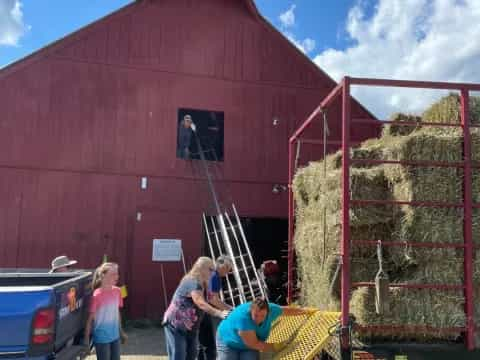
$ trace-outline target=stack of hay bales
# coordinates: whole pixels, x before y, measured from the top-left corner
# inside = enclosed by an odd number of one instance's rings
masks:
[[[329,310],[339,310],[339,277],[337,273],[341,234],[341,153],[334,153],[321,162],[312,163],[298,170],[294,180],[294,193],[296,204],[296,227],[295,240],[303,303]],[[351,311],[360,325],[401,325],[422,326],[429,330],[421,331],[417,328],[410,330],[363,333],[363,337],[386,338],[396,340],[414,340],[456,339],[461,333],[434,332],[430,328],[465,327],[464,299],[462,290],[442,290],[390,288],[390,311],[382,315],[375,314],[375,288],[361,287],[351,292]],[[440,243],[463,243],[463,209],[381,205],[364,206],[352,206],[350,210],[350,224],[351,240],[371,240]],[[463,169],[452,167],[424,167],[384,164],[377,166],[365,166],[357,164],[351,167],[350,186],[352,199],[427,201],[458,203],[463,201]],[[382,136],[365,142],[351,152],[351,158],[453,162],[463,161],[463,132],[458,128],[407,127],[400,125],[401,121],[420,121],[419,117],[398,114],[395,118],[399,125],[385,126]],[[463,284],[463,248],[436,249],[386,246],[383,250],[383,265],[392,283],[425,284]],[[351,245],[351,282],[372,282],[378,269],[375,247]],[[458,96],[450,95],[434,105],[423,114],[423,121],[434,122],[459,121]],[[475,161],[480,160],[480,134],[472,129],[472,155]],[[473,199],[480,203],[480,175],[473,171]],[[480,214],[474,211],[474,242],[480,246]],[[480,260],[475,257],[475,281],[480,285]],[[480,324],[480,309],[476,309],[476,321]],[[473,98],[473,110],[480,102]]]

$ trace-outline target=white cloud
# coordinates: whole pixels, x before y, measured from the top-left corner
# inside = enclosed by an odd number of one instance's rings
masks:
[[[17,46],[20,38],[30,29],[23,21],[22,4],[20,0],[0,0],[0,45]]]
[[[282,13],[279,17],[281,24],[281,29],[284,35],[301,51],[306,54],[312,52],[315,48],[316,44],[315,40],[310,38],[306,38],[302,40],[297,38],[293,32],[288,28],[292,28],[296,23],[295,17],[295,13],[296,5],[292,4],[289,9]]]
[[[316,45],[316,44],[315,40],[309,38],[305,38],[302,42],[302,46],[304,49],[306,53],[308,53],[314,50]]]
[[[291,27],[295,25],[295,13],[294,13],[296,6],[295,4],[292,4],[288,10],[287,10],[279,16],[279,19],[283,27],[288,28],[286,27]]]
[[[371,17],[367,17],[361,1],[350,10],[347,21],[346,30],[353,44],[344,50],[328,49],[314,57],[314,62],[338,81],[345,75],[363,77],[389,78],[419,80],[471,82],[480,82],[480,20],[480,0],[379,0]],[[435,91],[411,90],[391,88],[379,88],[367,90],[363,87],[354,89],[354,95],[378,116],[385,117],[396,111],[411,112],[419,112],[427,105],[443,94]]]
[[[293,33],[284,30],[283,34],[301,51],[306,54],[312,52],[315,48],[316,44],[315,40],[314,40],[310,38],[306,38],[302,40],[297,39]]]

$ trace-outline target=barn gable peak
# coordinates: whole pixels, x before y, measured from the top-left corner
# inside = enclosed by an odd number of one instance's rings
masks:
[[[26,56],[11,63],[0,69],[0,79],[10,75],[20,69],[46,57],[63,47],[64,47],[80,38],[86,34],[105,24],[109,23],[115,19],[125,14],[130,13],[135,10],[136,7],[142,3],[146,3],[165,0],[135,0],[135,1],[93,22],[64,37],[54,41],[53,42]],[[259,12],[258,9],[253,0],[235,0],[241,3],[255,20],[267,23]]]

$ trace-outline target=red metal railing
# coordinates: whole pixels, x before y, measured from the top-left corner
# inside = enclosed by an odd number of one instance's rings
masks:
[[[349,210],[351,206],[380,205],[403,205],[463,209],[464,244],[396,242],[382,242],[386,246],[405,246],[433,248],[464,248],[464,285],[438,284],[395,284],[390,286],[417,289],[428,289],[448,291],[453,290],[463,290],[465,300],[466,328],[438,329],[431,328],[435,331],[465,330],[466,347],[471,351],[474,347],[474,334],[476,330],[474,322],[473,291],[473,260],[475,248],[472,237],[472,208],[480,208],[480,204],[472,204],[472,168],[480,168],[479,164],[471,164],[471,141],[470,128],[480,126],[469,124],[469,91],[480,91],[480,84],[410,81],[345,77],[320,104],[295,132],[289,140],[289,229],[288,256],[288,302],[292,301],[294,286],[294,203],[292,185],[295,170],[294,149],[302,134],[320,113],[328,108],[335,99],[341,95],[342,101],[342,132],[341,136],[342,164],[342,209],[341,262],[342,266],[341,283],[341,305],[342,347],[349,344],[349,299],[351,287],[373,286],[373,283],[351,283],[350,268],[350,223]],[[402,126],[460,127],[463,131],[463,161],[450,163],[434,161],[407,161],[350,159],[350,128],[352,124],[379,124],[375,119],[351,119],[350,108],[350,89],[352,85],[398,87],[451,90],[460,91],[461,101],[461,124],[420,122],[401,122]],[[463,168],[463,201],[458,203],[423,201],[365,200],[351,200],[349,188],[350,168],[352,163],[374,164],[389,163],[430,167],[450,167]],[[374,240],[353,241],[352,245],[374,246],[378,242]],[[405,326],[389,326],[389,329],[401,329]],[[399,122],[385,121],[380,124],[388,124]]]
[[[412,325],[378,325],[360,326],[360,325],[356,328],[361,332],[368,332],[368,331],[385,334],[386,332],[391,331],[391,333],[397,333],[401,331],[407,331],[411,333],[434,334],[457,334],[460,332],[468,330],[464,327],[450,327],[438,328],[429,326],[419,325],[418,326]]]

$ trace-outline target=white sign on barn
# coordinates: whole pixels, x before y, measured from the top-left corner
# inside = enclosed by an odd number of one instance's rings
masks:
[[[182,260],[182,245],[181,240],[175,239],[154,239],[153,244],[152,261],[159,262],[174,262]]]

